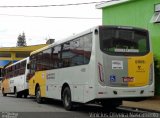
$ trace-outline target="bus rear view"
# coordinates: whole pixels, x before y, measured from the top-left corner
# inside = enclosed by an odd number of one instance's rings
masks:
[[[109,26],[99,26],[99,27],[96,31],[95,29],[95,33],[99,34],[99,40],[97,40],[97,46],[96,55],[98,68],[97,72],[98,78],[97,86],[97,90],[96,94],[97,98],[101,99],[102,105],[104,105],[108,104],[108,101],[101,98],[118,98],[120,101],[124,99],[144,98],[154,96],[154,78],[153,59],[153,55],[151,51],[150,46],[149,34],[147,30],[136,28],[131,27]]]
[[[83,32],[60,41],[52,44],[46,47],[36,51],[32,52],[30,58],[30,72],[28,77],[29,87],[29,94],[35,96],[38,103],[42,103],[45,98],[51,98],[63,101],[64,108],[67,110],[71,110],[75,103],[96,103],[101,104],[105,107],[116,107],[122,104],[122,100],[127,99],[144,98],[154,96],[153,61],[152,51],[151,53],[150,46],[149,35],[147,30],[129,27],[109,26],[97,26]]]

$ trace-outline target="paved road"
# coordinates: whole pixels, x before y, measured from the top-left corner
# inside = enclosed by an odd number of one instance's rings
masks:
[[[70,111],[66,111],[63,107],[62,102],[54,100],[49,100],[44,104],[38,104],[33,97],[23,98],[17,98],[13,95],[8,95],[5,97],[2,96],[1,91],[0,94],[0,118],[34,118],[38,117],[39,118],[58,118],[68,118],[80,116],[77,118],[81,117],[85,117],[84,116],[88,117],[89,115],[89,113],[85,112]]]
[[[43,104],[38,104],[35,99],[34,97],[22,98],[17,98],[13,95],[7,94],[7,96],[3,97],[3,96],[0,91],[0,112],[69,112],[71,111],[66,111],[63,107],[63,105],[61,101],[60,101],[49,99],[45,100],[48,101]],[[77,111],[85,113],[90,112],[94,112],[107,111],[101,107],[97,105],[88,105],[82,106],[82,105],[80,106],[76,105],[74,111],[74,112],[78,112]]]
[[[8,95],[5,97],[4,98],[0,92],[0,111],[3,112],[66,112],[63,108],[62,103],[58,101],[52,101],[49,102],[45,104],[40,104],[36,103],[35,99],[30,97],[26,98],[17,98],[13,96],[15,95]],[[55,102],[55,104],[53,103]]]
[[[0,94],[0,118],[8,118],[10,117],[15,118],[19,118],[19,117],[13,117],[11,116],[16,116],[18,112],[18,116],[21,118],[26,118],[31,117],[29,118],[35,117],[42,118],[46,117],[45,118],[55,117],[54,116],[62,118],[64,117],[68,118],[75,117],[87,117],[87,118],[92,114],[93,116],[93,113],[100,112],[103,110],[102,107],[98,106],[77,106],[74,111],[67,111],[64,109],[61,101],[51,100],[46,100],[48,101],[44,103],[46,104],[38,104],[33,97],[23,98],[17,98],[13,95],[9,95],[9,94],[5,97],[2,96],[1,91]],[[33,113],[28,113],[28,112],[32,112]]]
[[[84,118],[94,117],[94,118],[98,117],[97,114],[98,112],[98,115],[115,115],[119,113],[121,114],[124,113],[128,113],[130,112],[117,110],[112,111],[105,109],[99,106],[88,105],[82,106],[77,106],[74,111],[66,111],[63,107],[62,102],[54,100],[49,100],[44,104],[38,104],[35,100],[35,99],[30,97],[26,98],[15,98],[14,95],[8,95],[5,97],[4,98],[0,92],[0,118],[2,117],[3,118],[29,118],[27,117],[33,118],[39,117],[37,118],[73,118],[71,117],[78,118],[86,117]],[[28,113],[28,112],[32,112],[33,113]]]

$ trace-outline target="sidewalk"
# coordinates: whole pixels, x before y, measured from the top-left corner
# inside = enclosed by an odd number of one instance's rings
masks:
[[[152,110],[160,112],[160,96],[152,98],[142,101],[138,102],[123,101],[123,105],[121,106],[132,107],[144,109]]]

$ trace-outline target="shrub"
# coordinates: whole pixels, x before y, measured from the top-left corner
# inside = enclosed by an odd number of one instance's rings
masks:
[[[155,55],[154,60],[154,65],[155,79],[155,95],[160,95],[160,58],[157,58]]]

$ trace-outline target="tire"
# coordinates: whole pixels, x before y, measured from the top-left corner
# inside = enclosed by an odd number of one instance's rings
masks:
[[[18,89],[14,88],[14,93],[16,98],[21,98],[22,97],[21,93],[17,92],[17,90]]]
[[[4,89],[3,87],[2,92],[3,96],[8,96],[6,95],[8,94],[4,93]]]
[[[40,89],[40,88],[39,85],[36,89],[36,99],[37,103],[41,104],[42,102],[42,98],[40,92],[41,94]]]
[[[24,98],[28,98],[26,97],[29,95],[29,91],[27,90],[26,89],[23,93]]]
[[[24,95],[24,98],[27,98],[28,94],[26,92]]]
[[[63,95],[62,99],[64,107],[66,110],[72,110],[73,109],[73,105],[71,97],[71,92],[69,87],[66,87],[63,91]]]

